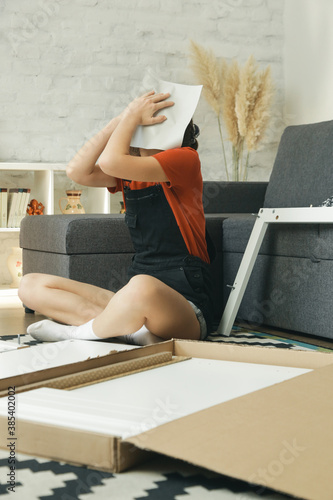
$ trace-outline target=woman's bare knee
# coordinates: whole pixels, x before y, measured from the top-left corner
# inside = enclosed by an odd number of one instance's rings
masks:
[[[159,280],[153,277],[148,275],[140,274],[132,277],[126,286],[126,292],[131,300],[133,301],[133,306],[138,305],[136,306],[142,307],[142,305],[146,306],[149,304],[156,294],[161,285],[164,286]]]
[[[18,295],[21,301],[27,306],[33,308],[32,306],[33,298],[40,293],[41,293],[43,281],[42,274],[36,273],[31,273],[23,276],[20,282],[18,291]]]
[[[149,330],[157,336],[167,339],[172,337],[198,339],[200,335],[200,327],[195,313],[186,298],[159,280],[149,275],[137,275],[132,278],[128,284],[128,294],[127,299],[131,300],[132,308],[141,311],[145,317],[145,324]]]

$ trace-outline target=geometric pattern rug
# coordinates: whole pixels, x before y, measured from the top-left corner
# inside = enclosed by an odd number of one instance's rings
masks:
[[[257,487],[252,487],[245,483],[195,467],[180,461],[170,459],[162,456],[120,474],[114,474],[28,456],[21,454],[17,454],[15,492],[8,492],[6,483],[8,470],[8,452],[0,450],[0,494],[4,499],[33,500],[88,500],[92,499],[107,500],[251,500],[263,498],[267,500],[286,500],[290,497]]]
[[[280,336],[276,334],[256,331],[247,329],[243,327],[234,325],[229,337],[213,334],[207,337],[208,341],[257,346],[268,347],[272,347],[284,349],[301,350],[312,350],[320,352],[333,352],[333,341],[332,344],[332,348],[318,346],[315,339],[308,339],[298,340]]]

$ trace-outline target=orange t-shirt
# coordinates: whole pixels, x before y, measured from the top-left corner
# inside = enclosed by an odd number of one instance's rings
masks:
[[[161,182],[164,193],[174,215],[190,255],[196,256],[209,263],[209,259],[205,235],[205,221],[202,200],[202,194],[203,184],[200,161],[198,153],[193,148],[186,147],[167,150],[159,153],[153,156],[158,160],[168,179],[168,182]],[[132,181],[129,185],[131,190],[141,189],[155,185],[157,182],[148,182]],[[108,188],[111,194],[124,189],[123,179],[117,179],[117,183],[116,187]]]

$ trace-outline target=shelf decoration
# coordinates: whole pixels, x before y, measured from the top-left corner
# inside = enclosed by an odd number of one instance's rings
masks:
[[[81,198],[82,191],[80,190],[67,190],[66,193],[67,197],[61,197],[59,200],[59,205],[60,209],[63,214],[84,214],[85,212],[84,208],[81,203],[80,196]],[[66,199],[66,205],[63,209],[62,207],[62,201]]]
[[[27,215],[43,215],[45,206],[42,203],[37,201],[36,199],[32,199],[28,205],[27,209],[26,211]]]

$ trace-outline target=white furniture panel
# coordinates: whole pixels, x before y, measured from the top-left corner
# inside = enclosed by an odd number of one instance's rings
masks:
[[[17,415],[18,420],[26,420],[75,429],[101,431],[124,438],[146,431],[167,422],[281,382],[311,371],[306,369],[236,362],[193,358],[188,360],[68,391],[46,388],[38,389],[18,394]],[[3,397],[0,401],[0,415],[7,415],[7,399]]]

